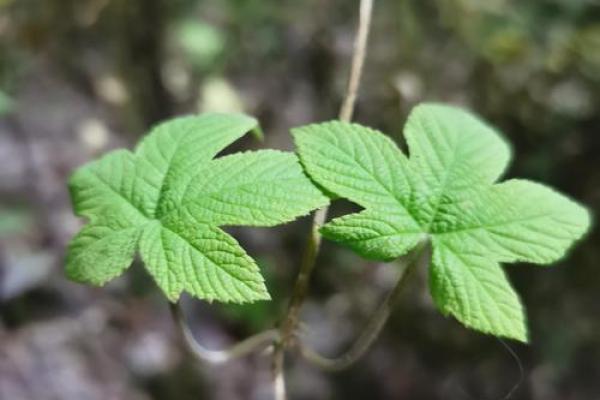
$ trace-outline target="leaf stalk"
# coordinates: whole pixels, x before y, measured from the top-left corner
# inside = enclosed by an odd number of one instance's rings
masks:
[[[275,329],[268,330],[249,337],[224,350],[210,350],[199,343],[195,338],[186,320],[179,302],[174,303],[170,303],[170,310],[179,332],[188,351],[197,359],[203,362],[215,365],[220,365],[245,356],[257,351],[268,348],[279,338],[279,331]]]
[[[417,269],[424,268],[427,266],[431,258],[431,245],[428,239],[421,243],[406,256],[406,265],[403,271],[400,275],[394,287],[387,295],[369,319],[364,329],[346,352],[339,356],[334,358],[329,358],[320,354],[303,343],[299,343],[298,347],[301,355],[310,363],[324,370],[334,372],[343,370],[348,368],[361,358],[370,348],[381,332],[387,322],[392,311],[409,279]]]

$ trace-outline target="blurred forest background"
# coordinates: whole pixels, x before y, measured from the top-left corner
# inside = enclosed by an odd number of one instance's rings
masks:
[[[269,357],[257,355],[220,367],[202,366],[182,351],[164,298],[139,264],[103,289],[89,288],[66,281],[63,272],[64,247],[82,223],[73,216],[65,183],[73,169],[113,148],[132,145],[155,122],[174,115],[212,110],[240,110],[259,117],[267,138],[263,144],[248,136],[226,151],[264,147],[292,149],[289,127],[335,118],[345,89],[359,1],[327,0],[286,1],[272,0],[0,0],[0,400],[30,400],[269,399]],[[548,183],[600,212],[600,0],[376,0],[365,73],[354,119],[387,132],[403,146],[401,130],[409,109],[422,100],[443,101],[468,106],[502,130],[514,145],[515,160],[508,174]],[[299,360],[290,360],[287,379],[292,399],[501,399],[520,378],[519,365],[499,340],[466,330],[458,322],[440,316],[427,293],[425,270],[405,293],[382,337],[360,363],[341,374],[325,374]],[[596,228],[565,260],[550,268],[511,264],[507,269],[528,310],[532,345],[509,344],[523,364],[523,380],[512,399],[559,400],[600,399],[600,236]],[[322,351],[333,356],[345,348],[394,280],[399,265],[365,262],[345,249],[326,243],[319,259],[310,298],[303,309],[304,335]],[[308,218],[275,229],[233,229],[233,233],[260,263],[275,301],[248,306],[212,306],[185,298],[185,306],[195,333],[205,345],[217,348],[277,323],[289,297],[309,223]],[[336,202],[332,214],[346,213],[353,206]]]

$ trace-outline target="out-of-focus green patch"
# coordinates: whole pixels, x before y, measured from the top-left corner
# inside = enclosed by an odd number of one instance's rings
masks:
[[[244,102],[240,94],[232,84],[226,79],[222,77],[215,77],[207,79],[200,89],[198,109],[202,112],[240,113],[244,112]],[[257,125],[250,133],[259,141],[263,141],[264,134],[260,126]]]
[[[0,91],[0,117],[4,116],[10,113],[14,108],[14,102],[6,93],[1,90]],[[0,0],[0,7],[2,4],[2,0]]]
[[[600,80],[600,24],[594,24],[579,31],[576,36],[574,46],[581,61],[580,69],[583,74],[594,80]]]
[[[225,47],[225,38],[222,32],[215,27],[197,20],[186,20],[181,23],[176,31],[176,39],[179,45],[185,53],[186,56],[192,64],[200,68],[206,68],[212,65],[222,53]]]
[[[243,112],[243,101],[233,85],[227,80],[222,77],[208,78],[200,88],[199,101],[199,108],[201,112]]]
[[[493,32],[484,42],[482,52],[485,57],[495,63],[503,63],[518,60],[527,54],[528,46],[529,48],[528,38],[525,32],[514,27],[511,27]]]
[[[22,208],[0,208],[0,238],[22,234],[28,231],[31,226],[32,218],[30,211]]]

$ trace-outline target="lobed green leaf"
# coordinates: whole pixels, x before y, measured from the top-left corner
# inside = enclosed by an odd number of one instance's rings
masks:
[[[408,252],[421,240],[431,240],[434,245],[430,275],[430,289],[436,304],[444,314],[452,314],[465,325],[483,332],[525,341],[527,337],[524,313],[517,297],[499,266],[500,262],[526,261],[541,264],[548,264],[562,257],[573,243],[582,237],[589,228],[590,218],[588,211],[573,201],[542,185],[522,180],[512,180],[498,184],[494,183],[505,170],[510,159],[510,150],[505,140],[490,126],[460,108],[434,104],[421,104],[410,113],[404,132],[410,154],[408,159],[395,144],[382,133],[359,125],[335,121],[294,129],[294,135],[301,161],[310,177],[326,190],[348,199],[365,208],[362,212],[334,219],[320,229],[325,237],[349,247],[364,257],[385,260],[396,258]]]
[[[159,125],[143,140],[133,153],[126,150],[117,150],[79,169],[71,178],[69,184],[75,212],[91,221],[73,240],[68,250],[66,273],[69,277],[79,282],[100,285],[121,274],[130,264],[138,250],[147,269],[169,300],[176,301],[184,291],[204,300],[241,303],[269,299],[268,293],[258,267],[233,238],[217,227],[225,225],[271,226],[290,221],[328,203],[327,199],[305,175],[295,155],[277,151],[246,152],[212,159],[225,147],[249,131],[257,129],[257,120],[243,115],[205,114],[200,116],[177,118]]]

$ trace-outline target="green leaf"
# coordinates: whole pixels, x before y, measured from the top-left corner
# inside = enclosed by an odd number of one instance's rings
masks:
[[[76,214],[93,220],[101,216],[104,209],[118,207],[122,212],[142,219],[150,215],[150,209],[155,200],[149,191],[136,189],[139,184],[136,173],[136,167],[133,154],[127,150],[116,150],[96,161],[82,167],[74,173],[69,181],[69,187],[74,208]]]
[[[69,245],[67,259],[67,275],[75,281],[95,285],[101,285],[118,276],[132,263],[141,231],[136,215],[125,212],[117,212],[103,215],[93,222],[85,226],[73,239]]]
[[[193,219],[187,220],[178,216],[168,221],[150,223],[145,226],[140,242],[140,250],[143,261],[167,297],[172,301],[176,301],[183,290],[193,295],[211,302],[215,300],[226,302],[242,303],[270,298],[257,265],[245,252],[233,238],[218,228]]]
[[[354,124],[333,121],[320,124],[310,125],[292,130],[300,156],[309,175],[328,190],[338,196],[347,198],[366,208],[383,206],[396,207],[402,204],[398,198],[409,193],[408,166],[405,156],[389,138],[369,128]]]
[[[390,209],[383,213],[377,212],[373,209],[368,209],[358,213],[336,218],[321,229],[323,236],[347,246],[366,258],[382,260],[392,260],[406,253],[425,237],[420,228],[409,215],[400,209],[395,210]]]
[[[445,212],[444,219],[452,222],[439,227],[439,235],[458,244],[466,251],[479,251],[501,262],[524,261],[539,264],[549,264],[561,258],[572,243],[582,235],[589,225],[589,215],[587,211],[568,198],[543,185],[525,180],[514,179],[488,186],[469,196],[468,201],[452,203]]]
[[[382,133],[356,124],[329,122],[294,129],[294,134],[301,162],[312,179],[326,190],[357,203],[365,208],[362,212],[334,219],[322,227],[321,231],[325,237],[349,247],[364,257],[381,260],[389,260],[405,254],[423,240],[431,240],[433,252],[430,276],[430,290],[437,306],[445,314],[451,314],[468,327],[492,334],[527,341],[527,333],[523,309],[498,263],[521,261],[548,264],[562,257],[573,243],[582,237],[589,227],[590,219],[588,211],[571,200],[542,185],[522,180],[495,183],[506,168],[510,158],[510,151],[506,142],[493,128],[461,109],[437,104],[423,104],[414,109],[408,119],[404,132],[411,158],[406,157],[394,143]]]
[[[225,225],[271,226],[287,222],[327,204],[328,200],[305,175],[295,155],[277,151],[246,152],[213,159],[226,146],[257,126],[255,119],[242,115],[205,114],[200,116],[175,118],[154,128],[133,153],[126,150],[117,150],[79,169],[71,178],[69,184],[75,211],[90,220],[69,246],[66,271],[70,279],[99,286],[119,275],[131,264],[135,253],[139,251],[146,268],[169,299],[176,302],[183,290],[202,300],[243,303],[270,298],[257,265],[233,238],[217,227]]]
[[[294,219],[296,216],[306,214],[308,208],[314,208],[323,204],[323,197],[317,189],[307,185],[307,179],[296,156],[291,153],[272,150],[262,150],[260,151],[239,153],[221,158],[198,170],[185,189],[177,193],[172,192],[176,203],[186,207],[192,215],[200,216],[218,225],[235,225],[272,226]]]
[[[410,151],[411,162],[422,177],[428,182],[430,190],[442,193],[462,190],[466,184],[477,180],[492,183],[499,178],[507,166],[510,159],[510,148],[503,138],[492,128],[482,121],[470,114],[449,106],[434,104],[424,104],[416,107],[411,113],[407,121],[404,132]]]
[[[456,248],[435,237],[433,243],[434,250],[430,273],[430,287],[434,301],[444,315],[452,314],[466,326],[486,333],[512,337],[523,342],[527,342],[527,331],[524,312],[518,297],[509,283],[505,274],[497,262],[479,254],[466,252],[460,248]]]
[[[193,169],[201,167],[211,162],[212,158],[225,147],[256,127],[258,123],[255,119],[244,115],[209,113],[201,116],[180,117],[158,125],[150,133],[140,144],[136,150],[137,160],[137,173],[143,193],[148,193],[148,197],[153,199],[150,209],[151,217],[166,212],[177,205],[170,204],[170,191],[183,191],[195,174]]]

